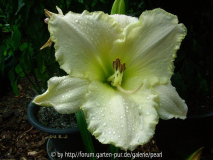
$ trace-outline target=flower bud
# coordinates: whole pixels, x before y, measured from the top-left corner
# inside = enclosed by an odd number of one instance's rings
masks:
[[[114,14],[125,14],[125,4],[124,0],[115,0],[115,2],[113,4],[111,11],[111,15]]]

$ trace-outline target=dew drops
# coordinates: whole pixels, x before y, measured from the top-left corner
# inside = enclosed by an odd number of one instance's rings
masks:
[[[115,135],[115,131],[113,131],[114,136]]]
[[[108,134],[111,134],[111,131],[109,131]]]
[[[123,125],[121,125],[121,128],[123,128]]]
[[[104,136],[103,138],[102,136],[100,139],[101,142],[104,142],[105,140]]]
[[[122,136],[118,135],[119,138]]]
[[[140,115],[140,128],[142,131],[143,127],[143,119]]]
[[[77,23],[78,21],[76,18],[75,22]]]
[[[96,118],[92,117],[93,120]]]
[[[121,119],[124,117],[120,116]]]
[[[101,116],[104,116],[104,114],[101,114]]]
[[[105,123],[104,121],[103,126],[106,126],[106,122]]]

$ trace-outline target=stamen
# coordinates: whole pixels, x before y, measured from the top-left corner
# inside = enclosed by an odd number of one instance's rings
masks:
[[[123,71],[127,68],[125,68],[125,63],[121,64],[120,59],[118,58],[116,58],[116,61],[113,61],[113,67],[116,72],[119,68],[120,73],[125,72]]]
[[[53,13],[51,12],[46,9],[44,9],[45,13],[44,11],[46,17],[49,18],[55,13]]]
[[[51,38],[47,39],[49,40],[39,49],[41,50],[47,47],[50,47],[52,44]]]
[[[125,63],[121,64],[120,60],[118,57],[114,62],[113,60],[113,65],[112,63],[114,70],[114,74],[107,79],[107,81],[111,82],[111,85],[117,87],[119,85],[121,85],[122,81],[123,73],[126,68],[125,67]]]
[[[117,86],[118,90],[119,90],[124,93],[127,94],[131,94],[135,93],[141,88],[143,84],[139,85],[135,90],[130,91],[128,90],[124,90],[121,86]]]
[[[110,84],[115,87],[117,87],[118,90],[126,94],[132,94],[136,92],[141,88],[143,84],[139,85],[136,89],[131,91],[123,89],[121,86],[123,74],[124,70],[125,72],[126,66],[125,68],[125,63],[121,64],[121,62],[119,58],[116,58],[116,60],[112,62],[114,63],[112,64],[114,69],[115,73],[108,78],[107,81],[112,83]]]

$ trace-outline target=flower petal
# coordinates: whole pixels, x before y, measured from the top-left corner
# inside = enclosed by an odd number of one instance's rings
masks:
[[[61,77],[55,77],[51,78],[48,82],[48,90],[44,93],[43,94],[36,97],[33,102],[38,105],[54,107],[59,113],[64,114],[68,114],[73,113],[79,110],[84,100],[87,90],[89,83],[89,81],[85,79],[75,78],[73,78],[69,76],[65,76]]]
[[[178,20],[176,16],[169,13],[161,9],[155,9],[155,10],[143,12],[139,19],[140,20],[136,23],[129,24],[124,30],[125,37],[123,41],[118,39],[114,44],[114,48],[111,52],[112,56],[112,60],[118,57],[122,60],[121,61],[126,63],[126,69],[124,73],[123,82],[123,86],[128,89],[132,89],[136,87],[140,84],[142,80],[147,79],[152,86],[156,84],[163,84],[168,83],[170,79],[174,68],[173,61],[176,56],[176,52],[179,48],[182,40],[186,34],[186,27],[182,24],[178,24]]]
[[[88,126],[89,131],[102,143],[107,144],[112,144],[125,150],[133,150],[139,145],[146,143],[153,136],[156,124],[158,123],[158,116],[156,111],[153,106],[157,104],[153,100],[157,97],[151,94],[150,94],[149,90],[142,90],[138,91],[138,95],[128,95],[124,94],[108,85],[100,82],[95,81],[90,84],[89,88],[89,92],[86,96],[87,102],[80,108],[84,111]],[[146,96],[149,95],[149,98]]]
[[[121,28],[126,28],[129,24],[133,23],[138,22],[138,18],[124,15],[114,14],[115,15],[110,15],[110,17],[114,18],[116,22],[118,22]]]
[[[170,119],[175,117],[176,118],[185,119],[186,117],[187,111],[188,109],[186,104],[184,100],[181,99],[176,90],[171,84],[171,82],[167,83],[169,84],[163,85],[158,85],[154,87],[154,89],[157,93],[159,98],[159,107],[157,110],[158,113],[160,118],[165,119]]]
[[[88,78],[91,80],[96,80],[103,81],[107,79],[113,71],[111,66],[113,62],[109,62],[109,53],[112,48],[113,42],[119,38],[122,38],[122,29],[117,22],[115,22],[113,18],[108,15],[101,12],[96,12],[90,13],[85,11],[81,14],[77,14],[70,12],[64,16],[60,16],[55,14],[49,19],[48,25],[52,41],[55,42],[56,55],[56,59],[59,63],[61,68],[66,71],[70,75],[75,77]]]

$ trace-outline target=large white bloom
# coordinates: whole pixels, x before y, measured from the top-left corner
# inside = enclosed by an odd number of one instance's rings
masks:
[[[50,18],[48,24],[49,31],[51,36],[48,45],[51,41],[55,43],[55,47],[56,51],[55,56],[61,67],[68,75],[63,77],[53,77],[48,82],[48,90],[43,94],[36,97],[34,103],[45,106],[52,106],[59,112],[65,114],[73,113],[81,109],[84,111],[89,131],[102,143],[106,144],[110,143],[125,150],[133,150],[139,145],[146,143],[153,136],[155,128],[159,118],[168,119],[175,117],[183,119],[186,118],[187,108],[185,102],[181,99],[170,81],[174,68],[173,61],[176,56],[176,52],[179,48],[182,40],[186,34],[186,29],[183,24],[178,24],[177,17],[161,9],[157,9],[150,11],[146,11],[138,18],[122,15],[109,15],[102,12],[96,12],[90,13],[85,11],[81,14],[77,14],[70,12],[64,15],[60,9],[58,15],[47,11],[45,12]]]

